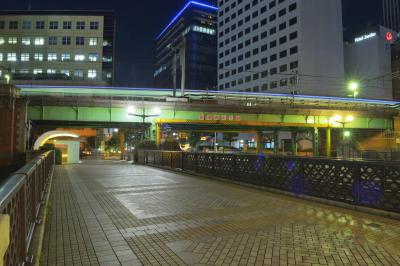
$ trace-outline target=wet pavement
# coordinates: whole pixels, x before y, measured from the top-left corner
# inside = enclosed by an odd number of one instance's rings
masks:
[[[80,165],[58,166],[55,170],[41,261],[41,265],[400,265],[400,221],[392,220],[358,212],[334,207],[224,182],[115,161],[87,161]]]

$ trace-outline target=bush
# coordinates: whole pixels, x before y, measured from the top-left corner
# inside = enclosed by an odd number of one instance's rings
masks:
[[[44,145],[40,147],[41,152],[42,151],[46,151],[53,150],[55,153],[55,164],[57,165],[61,165],[62,163],[62,154],[61,150],[56,148],[54,144],[44,144]]]

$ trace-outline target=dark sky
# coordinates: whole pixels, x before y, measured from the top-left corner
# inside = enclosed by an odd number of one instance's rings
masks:
[[[114,10],[117,18],[117,27],[116,58],[117,68],[116,81],[117,85],[137,87],[151,87],[153,67],[153,42],[154,38],[164,27],[175,14],[183,7],[187,0],[57,0],[1,0],[1,4],[0,9],[8,10],[11,9],[27,9],[29,5],[34,10],[62,9],[71,10],[80,10],[103,9]],[[344,20],[344,30],[346,38],[350,38],[354,33],[363,29],[368,25],[375,25],[381,23],[381,4],[382,0],[343,0]]]

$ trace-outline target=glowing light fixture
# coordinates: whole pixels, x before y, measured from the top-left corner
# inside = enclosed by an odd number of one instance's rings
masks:
[[[347,130],[343,132],[343,136],[348,138],[349,137],[351,136],[351,132]]]
[[[161,109],[159,107],[155,107],[153,110],[153,113],[159,115],[161,113]]]

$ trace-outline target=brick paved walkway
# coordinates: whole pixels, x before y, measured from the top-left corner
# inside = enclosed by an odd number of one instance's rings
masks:
[[[332,207],[231,184],[198,177],[193,177],[141,166],[109,161],[88,161],[81,165],[56,167],[42,254],[42,265],[400,265],[400,222],[343,209]]]

